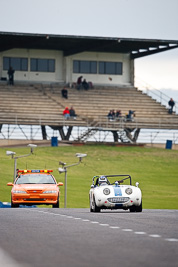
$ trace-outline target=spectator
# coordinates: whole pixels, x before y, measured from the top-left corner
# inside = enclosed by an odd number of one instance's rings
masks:
[[[127,121],[134,121],[135,113],[135,111],[129,110],[129,112],[126,116]]]
[[[84,79],[84,81],[82,83],[82,87],[86,90],[90,89],[89,88],[89,85],[86,81],[86,79]]]
[[[9,85],[14,85],[14,74],[15,70],[12,70],[14,69],[10,66],[9,70],[8,71],[9,81]]]
[[[110,110],[107,116],[109,120],[112,120],[113,119],[112,114],[112,110]]]
[[[67,99],[68,97],[68,90],[64,87],[61,91],[62,97]]]
[[[90,82],[92,81],[88,82],[89,89],[93,89],[94,87],[92,82]]]
[[[78,90],[82,88],[82,80],[83,76],[80,76],[77,80],[77,88]]]
[[[68,108],[69,107],[66,107],[63,112],[63,114],[66,119],[70,118],[70,112]]]
[[[69,109],[70,115],[70,117],[74,118],[75,119],[76,119],[76,115],[77,116],[73,107],[71,105],[70,111]]]
[[[173,110],[173,108],[175,104],[174,100],[171,98],[168,103],[169,107],[170,105],[169,114],[172,114]]]
[[[115,118],[115,114],[114,110],[110,110],[107,116],[110,121],[113,121]]]
[[[115,119],[116,114],[113,108],[112,112],[113,120]]]
[[[116,113],[116,118],[121,118],[122,114],[121,115],[121,110],[117,110]]]

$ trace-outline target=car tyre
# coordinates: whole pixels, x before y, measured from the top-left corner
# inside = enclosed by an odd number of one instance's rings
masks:
[[[142,200],[140,205],[136,207],[136,212],[142,212]]]
[[[136,207],[134,205],[130,207],[130,212],[136,212]]]
[[[93,198],[94,203],[94,207],[93,212],[100,212],[100,208],[96,205],[95,198]]]
[[[93,211],[91,200],[89,196],[90,208],[90,212],[94,212]]]
[[[59,197],[58,195],[58,199],[56,204],[53,204],[53,208],[59,208]]]
[[[19,206],[19,204],[14,204],[11,199],[11,208],[18,208]]]

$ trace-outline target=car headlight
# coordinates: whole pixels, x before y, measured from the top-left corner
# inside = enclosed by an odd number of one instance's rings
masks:
[[[49,191],[45,191],[42,193],[47,194],[57,193],[57,191],[55,190],[47,190]]]
[[[110,193],[110,189],[109,188],[105,188],[103,191],[103,192],[105,195],[109,195]]]
[[[26,191],[18,190],[14,190],[11,192],[15,193],[19,193],[26,194],[27,192]]]
[[[129,195],[133,193],[131,192],[133,192],[131,188],[126,188],[125,193]]]

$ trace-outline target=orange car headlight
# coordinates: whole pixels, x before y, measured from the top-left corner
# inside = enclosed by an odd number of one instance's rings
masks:
[[[57,193],[57,191],[55,190],[47,190],[49,191],[45,191],[42,193],[47,194]]]
[[[26,194],[27,192],[26,191],[18,190],[14,190],[11,192],[15,193],[19,193]]]

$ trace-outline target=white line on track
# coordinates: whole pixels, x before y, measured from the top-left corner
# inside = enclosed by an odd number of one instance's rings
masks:
[[[47,214],[58,216],[64,217],[68,219],[81,220],[84,222],[89,222],[93,224],[97,224],[101,226],[106,226],[110,228],[111,229],[119,229],[125,232],[132,232],[138,235],[145,235],[151,237],[157,238],[161,238],[161,235],[155,234],[150,234],[150,235],[145,232],[134,232],[133,229],[131,229],[123,228],[123,229],[118,226],[111,226],[108,224],[103,224],[96,221],[92,221],[87,219],[83,219],[78,217],[75,217],[67,215],[61,214],[57,214],[52,212],[44,211],[40,211],[35,209],[33,210],[31,209],[30,211],[42,213]],[[178,239],[174,238],[164,238],[165,241],[174,242],[178,242]],[[29,212],[29,209],[28,210]]]
[[[136,234],[141,235],[145,235],[147,233],[145,232],[133,232]]]
[[[168,241],[173,242],[178,242],[178,239],[172,238],[167,238],[164,240]]]
[[[162,237],[160,235],[156,234],[151,234],[148,236],[157,238]]]

